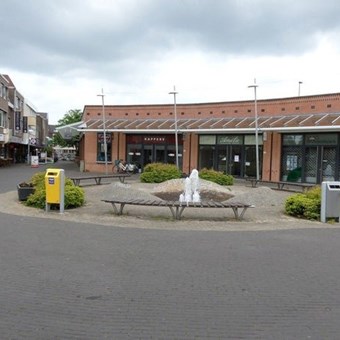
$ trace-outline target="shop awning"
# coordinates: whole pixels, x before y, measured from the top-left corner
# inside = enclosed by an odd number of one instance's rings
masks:
[[[68,125],[57,127],[56,126],[56,131],[58,131],[62,137],[63,139],[68,140],[73,140],[71,139],[78,135],[79,135],[79,128],[83,127],[81,126],[87,126],[81,121],[79,122],[73,123]]]
[[[258,117],[258,127],[259,131],[280,131],[284,132],[303,131],[329,131],[340,130],[340,113],[327,113],[323,114],[314,114],[275,116]],[[224,118],[179,119],[177,119],[177,127],[178,133],[194,132],[197,133],[241,133],[254,132],[255,128],[255,117],[247,117],[239,118],[228,117]],[[113,119],[111,118],[105,121],[105,130],[109,132],[142,133],[173,133],[175,129],[175,119]],[[79,132],[98,132],[103,131],[103,119],[91,119],[87,121],[79,123],[79,127],[73,127],[73,129]]]

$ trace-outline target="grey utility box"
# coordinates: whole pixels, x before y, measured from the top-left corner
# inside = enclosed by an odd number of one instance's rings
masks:
[[[330,181],[322,182],[321,193],[321,222],[325,223],[327,222],[327,218],[331,218],[336,219],[339,223],[340,209],[340,182]]]

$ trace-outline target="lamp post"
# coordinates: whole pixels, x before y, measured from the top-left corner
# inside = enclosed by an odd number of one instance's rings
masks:
[[[301,83],[302,85],[303,83],[304,82],[300,81],[299,81],[298,85],[299,83],[298,88],[298,96],[300,96]]]
[[[177,120],[176,103],[176,96],[178,92],[177,93],[174,85],[174,90],[170,92],[169,93],[169,94],[173,94],[174,98],[174,108],[175,126],[175,145],[176,161],[176,165],[178,169],[179,167],[178,150],[178,135]]]
[[[256,153],[256,179],[258,180],[260,179],[259,170],[259,150],[258,131],[258,122],[257,103],[257,88],[258,86],[255,81],[253,85],[248,86],[248,88],[254,88],[254,101],[255,119],[255,135]]]
[[[108,165],[107,152],[107,148],[106,131],[106,124],[105,113],[104,96],[104,91],[102,88],[102,93],[96,96],[100,96],[102,99],[102,111],[103,129],[104,149],[104,153],[105,169],[105,174],[108,174]]]
[[[29,166],[30,162],[30,142],[29,131],[28,133],[28,137],[27,152],[27,163]]]

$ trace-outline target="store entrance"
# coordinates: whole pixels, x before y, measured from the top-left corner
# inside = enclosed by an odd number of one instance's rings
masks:
[[[138,168],[143,169],[147,164],[154,163],[176,164],[176,148],[175,143],[174,136],[170,135],[160,136],[135,136],[127,136],[127,155],[126,159],[128,163],[136,164]],[[182,167],[182,152],[183,148],[181,139],[180,137],[178,148],[179,162],[179,166],[181,170]]]
[[[308,183],[320,183],[323,181],[334,181],[335,179],[336,152],[336,147],[330,146],[310,146],[306,147],[305,160],[306,167],[305,180]]]
[[[166,159],[165,150],[165,145],[144,145],[143,152],[144,157],[143,158],[143,164],[144,166],[150,163],[158,162],[163,163],[164,163]]]
[[[242,149],[242,145],[223,145],[218,147],[217,158],[217,164],[218,170],[230,175],[238,177],[242,176],[241,175],[241,165],[243,160]]]

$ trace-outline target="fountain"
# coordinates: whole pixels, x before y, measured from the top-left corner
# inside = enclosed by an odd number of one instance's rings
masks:
[[[187,204],[190,202],[200,202],[201,200],[199,192],[199,179],[198,172],[195,168],[191,173],[189,177],[187,177],[184,181],[184,193],[180,194],[179,199],[180,202],[186,202]]]

